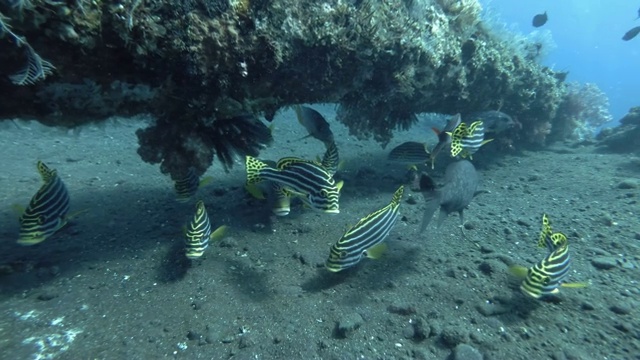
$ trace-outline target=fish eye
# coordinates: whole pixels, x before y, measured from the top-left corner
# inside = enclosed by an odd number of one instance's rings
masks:
[[[347,252],[345,251],[341,251],[339,255],[341,259],[342,259],[346,258],[347,254]]]
[[[321,188],[320,193],[323,197],[328,197],[329,194],[327,190],[326,189],[322,189]]]

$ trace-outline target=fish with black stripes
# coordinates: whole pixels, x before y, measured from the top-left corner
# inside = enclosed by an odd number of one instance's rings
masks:
[[[206,185],[214,179],[211,177],[206,177],[201,180],[196,171],[194,167],[190,167],[179,179],[175,180],[174,184],[174,188],[176,193],[176,200],[179,202],[188,202],[195,194],[199,188]]]
[[[429,153],[429,158],[431,162],[431,168],[434,169],[435,167],[435,161],[439,153],[445,149],[449,148],[451,144],[451,134],[461,123],[461,115],[458,113],[453,116],[448,120],[446,125],[441,131],[433,126],[432,131],[438,136],[438,143],[434,147]]]
[[[480,147],[493,140],[493,139],[484,140],[485,132],[483,121],[476,121],[468,125],[463,122],[458,125],[451,134],[451,156],[455,157],[459,156],[464,159],[467,158],[472,159],[472,155],[475,154]]]
[[[386,246],[383,242],[397,221],[399,214],[399,208],[403,194],[404,186],[400,186],[395,192],[390,203],[386,206],[368,215],[360,220],[357,224],[352,227],[331,247],[329,256],[325,264],[326,269],[332,272],[338,272],[354,266],[361,261],[364,257],[375,259],[379,258],[385,250]]]
[[[58,175],[56,169],[50,169],[43,161],[38,161],[37,165],[37,169],[44,183],[33,197],[27,207],[19,218],[20,226],[18,244],[25,245],[34,245],[42,242],[66,225],[69,219],[67,215],[70,205],[70,197],[67,189],[64,183]]]
[[[546,247],[549,251],[548,255],[535,265],[529,268],[516,265],[510,267],[509,270],[513,275],[523,279],[520,288],[523,293],[536,299],[539,299],[559,293],[559,287],[580,288],[588,286],[588,283],[567,283],[565,280],[569,274],[571,262],[567,237],[563,233],[557,232],[553,232],[548,216],[543,213],[542,224],[542,228],[538,242],[538,247]]]
[[[278,161],[275,168],[256,158],[247,155],[245,163],[247,174],[247,185],[255,184],[265,180],[269,180],[279,184],[287,196],[294,196],[299,198],[309,207],[325,213],[339,213],[339,197],[343,182],[336,182],[331,174],[318,162],[291,157],[283,158]]]
[[[326,144],[326,150],[320,162],[327,172],[333,176],[342,168],[344,164],[340,161],[338,149],[334,140]]]
[[[410,165],[425,164],[429,159],[429,152],[426,143],[407,141],[397,146],[391,150],[387,157],[388,161],[396,163]]]
[[[193,260],[201,257],[209,245],[210,241],[215,241],[221,239],[226,231],[227,226],[221,226],[212,232],[211,223],[205,207],[204,202],[200,200],[196,204],[196,211],[193,217],[185,231],[185,253],[186,257]]]

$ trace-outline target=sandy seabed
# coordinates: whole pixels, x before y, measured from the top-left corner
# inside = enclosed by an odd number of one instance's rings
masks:
[[[640,187],[640,161],[632,155],[604,153],[592,145],[555,144],[541,151],[494,154],[490,143],[473,157],[485,191],[465,210],[465,239],[461,235],[459,218],[453,215],[437,230],[434,221],[424,234],[417,234],[425,204],[421,194],[407,190],[400,208],[401,216],[387,240],[389,251],[379,260],[364,260],[354,269],[333,275],[322,267],[332,245],[357,220],[389,203],[393,191],[406,180],[406,166],[386,161],[388,150],[405,141],[435,140],[423,124],[397,134],[386,150],[374,142],[357,140],[340,124],[330,121],[345,168],[336,176],[345,180],[338,215],[319,214],[294,203],[289,217],[273,217],[268,204],[252,198],[243,189],[245,170],[241,161],[227,174],[217,162],[206,172],[214,181],[198,190],[196,198],[204,200],[214,226],[229,225],[226,237],[208,248],[202,259],[192,262],[185,258],[182,228],[193,215],[195,200],[185,204],[176,202],[171,180],[154,165],[143,163],[137,154],[136,128],[145,127],[145,118],[117,119],[75,130],[51,129],[30,121],[0,121],[1,174],[0,180],[0,359],[431,359],[640,359]],[[56,169],[71,193],[71,212],[89,209],[48,240],[31,248],[17,245],[18,221],[12,204],[26,205],[42,183],[35,167],[37,159]],[[545,256],[545,250],[536,248],[542,212],[549,214],[555,230],[567,234],[573,261],[569,282],[590,282],[588,288],[564,288],[551,301],[537,301],[522,294],[507,268],[513,264],[530,266]],[[288,155],[312,159],[322,155],[325,147],[313,138],[298,140],[306,134],[290,110],[274,119],[274,145],[261,153],[260,158],[275,160]],[[440,180],[446,163],[442,157],[434,170],[423,168]],[[333,120],[333,106],[315,107]]]

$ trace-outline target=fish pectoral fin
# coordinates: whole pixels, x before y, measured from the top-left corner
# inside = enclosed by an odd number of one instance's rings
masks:
[[[263,192],[258,186],[257,184],[248,184],[246,183],[244,187],[247,192],[253,197],[260,200],[265,200],[266,198]]]
[[[338,192],[340,192],[344,184],[344,182],[345,181],[341,180],[337,183],[336,182],[336,186],[338,190]]]
[[[480,146],[482,146],[494,140],[495,139],[487,139],[483,140]]]
[[[80,215],[89,211],[89,208],[86,208],[67,215],[63,217],[63,221],[65,225],[66,223],[74,218],[78,217]]]
[[[25,207],[19,204],[12,204],[11,207],[12,211],[19,217],[23,214],[26,209]]]
[[[221,226],[216,229],[216,230],[211,233],[210,238],[211,241],[216,241],[221,240],[224,235],[225,235],[226,231],[228,228],[228,226],[224,225]]]
[[[561,283],[561,285],[559,286],[566,288],[584,288],[589,286],[590,285],[589,282],[577,282],[575,283]]]
[[[522,279],[526,278],[528,273],[529,269],[523,266],[517,265],[513,265],[508,268],[509,273],[514,276]]]
[[[365,249],[364,256],[371,259],[379,259],[385,253],[387,249],[387,245],[384,243],[379,243],[366,250]]]
[[[214,178],[211,176],[206,176],[199,181],[198,188],[205,186],[211,183],[212,183]]]

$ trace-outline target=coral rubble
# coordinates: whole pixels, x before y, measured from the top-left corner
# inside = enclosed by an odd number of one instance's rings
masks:
[[[481,19],[478,0],[269,0],[213,0],[204,2],[189,0],[124,0],[105,2],[30,0],[28,8],[0,7],[5,22],[29,40],[29,44],[57,69],[54,75],[35,85],[8,92],[13,83],[0,83],[3,93],[11,93],[0,107],[0,116],[34,115],[55,124],[74,125],[83,121],[75,104],[52,107],[45,97],[75,91],[78,84],[89,85],[102,99],[85,101],[97,110],[96,116],[147,110],[156,116],[157,123],[139,133],[140,153],[145,161],[162,163],[163,170],[174,175],[191,165],[203,172],[216,154],[227,167],[233,165],[232,153],[252,153],[266,142],[263,125],[247,120],[246,114],[262,114],[270,121],[279,108],[299,103],[334,102],[339,104],[338,119],[347,125],[356,137],[374,136],[380,143],[388,143],[394,129],[410,126],[419,112],[458,113],[495,109],[501,104],[504,112],[517,115],[530,143],[547,135],[565,93],[563,83],[558,74],[537,64],[540,44],[530,44],[519,50],[495,34]],[[128,89],[144,90],[146,85],[155,89],[144,110],[139,101],[120,100],[109,90],[114,81],[129,85]],[[11,67],[1,70],[10,76],[23,66],[15,61]],[[226,142],[215,139],[222,135],[240,137]],[[25,106],[37,99],[42,106]],[[6,51],[0,57],[16,59]],[[240,125],[230,127],[230,122],[237,120]],[[102,106],[113,106],[110,112]]]
[[[607,148],[612,151],[619,152],[640,153],[640,106],[631,108],[627,114],[620,120],[620,125],[614,128],[603,129],[597,137],[598,144]]]

